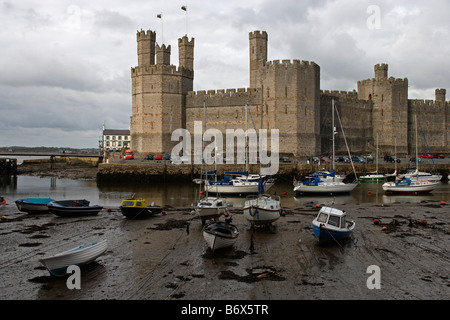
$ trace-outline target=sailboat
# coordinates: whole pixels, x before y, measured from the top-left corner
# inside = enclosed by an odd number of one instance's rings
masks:
[[[332,181],[328,181],[322,180],[320,176],[310,176],[304,180],[294,183],[294,192],[301,194],[309,193],[330,194],[337,194],[348,193],[352,191],[359,183],[345,183],[341,181],[336,181],[334,176]],[[333,152],[332,160],[333,170],[332,172],[335,172],[335,135],[337,134],[336,129],[334,125],[334,109],[335,111],[334,98],[332,101],[332,130]]]
[[[265,189],[267,190],[271,188],[275,183],[275,179],[268,178],[264,175],[256,174],[249,174],[248,163],[247,140],[246,136],[246,154],[245,159],[246,167],[246,171],[229,171],[224,173],[224,178],[219,181],[209,181],[205,186],[205,190],[207,189],[209,193],[225,194],[229,195],[234,194],[240,195],[245,194],[258,194],[258,184],[260,179],[263,179],[265,182]],[[245,108],[245,113],[246,133],[247,131],[247,116],[248,112],[246,103]]]
[[[395,181],[387,182],[382,185],[383,190],[389,193],[415,193],[413,194],[422,193],[428,193],[434,190],[437,186],[438,182],[425,181],[415,180],[410,179],[412,178],[404,177],[402,178],[396,177]],[[418,138],[417,131],[417,115],[415,116],[416,132],[416,167],[418,171],[418,149],[417,142]]]
[[[208,188],[205,188],[206,195],[202,198],[197,201],[194,207],[195,213],[200,219],[203,226],[206,220],[212,219],[216,220],[220,215],[225,213],[227,206],[226,200],[219,197],[221,196],[213,197],[209,196],[208,192]],[[205,186],[209,185],[208,184],[208,175],[215,175],[217,181],[217,170],[203,172],[203,159],[202,162],[202,175],[200,185],[205,175]],[[204,102],[204,129],[206,133],[206,106]]]
[[[382,181],[386,180],[386,176],[383,175],[378,173],[378,134],[377,132],[376,149],[376,171],[373,173],[369,173],[359,178],[362,181]]]
[[[253,195],[247,196],[246,200],[244,204],[243,211],[244,216],[247,220],[253,224],[257,225],[270,224],[280,218],[281,212],[281,207],[280,200],[279,196],[271,196],[264,193],[264,183],[261,177],[258,184],[259,186],[259,193],[257,196]]]

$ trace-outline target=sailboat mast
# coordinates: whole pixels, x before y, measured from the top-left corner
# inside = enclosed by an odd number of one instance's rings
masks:
[[[418,162],[418,139],[417,122],[417,113],[415,116],[415,145],[416,149],[415,153],[416,165],[416,170],[418,176],[418,169],[419,171]]]
[[[263,127],[263,104],[264,106],[263,99],[264,87],[262,84],[261,89],[261,125],[260,123],[261,129],[259,136],[258,134],[259,138],[260,140],[261,138],[261,134]],[[259,149],[259,157],[260,173],[261,175],[261,169],[262,155],[263,153],[261,151],[262,145],[261,141],[258,141]]]
[[[204,127],[202,141],[202,164],[203,166],[204,156],[204,137],[206,130],[206,103],[204,100]],[[208,184],[208,174],[207,163],[205,160],[205,186],[206,198],[208,198],[208,190],[209,188],[207,184]]]
[[[249,158],[248,149],[248,112],[248,107],[246,102],[245,107],[245,158],[246,170],[248,173],[248,163],[249,161],[248,156]]]
[[[332,162],[333,172],[335,169],[335,131],[334,114],[335,103],[334,105],[334,99],[332,99],[332,146]],[[333,177],[333,181],[335,181],[335,174]]]
[[[378,174],[378,133],[377,131],[376,142],[376,174]]]

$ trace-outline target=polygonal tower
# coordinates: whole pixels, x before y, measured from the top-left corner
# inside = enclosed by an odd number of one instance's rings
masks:
[[[178,142],[171,142],[172,131],[186,126],[186,98],[187,92],[193,90],[193,48],[194,40],[188,41],[186,36],[179,40],[180,61],[190,61],[191,63],[184,63],[178,67],[170,64],[171,46],[155,45],[156,33],[149,30],[147,32],[140,30],[137,34],[137,44],[138,66],[131,69],[132,85],[132,113],[130,126],[131,142],[131,147],[137,156],[144,156],[150,153],[171,153],[172,148]]]

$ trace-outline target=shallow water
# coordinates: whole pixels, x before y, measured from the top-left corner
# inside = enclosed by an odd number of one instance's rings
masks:
[[[97,204],[105,206],[119,206],[122,200],[128,198],[133,194],[150,202],[154,202],[160,205],[169,205],[175,207],[190,207],[194,201],[199,198],[199,186],[193,183],[185,182],[175,183],[171,182],[150,184],[146,183],[111,183],[104,185],[98,185],[96,181],[88,180],[76,180],[52,178],[43,178],[32,176],[18,176],[16,177],[8,177],[0,179],[0,195],[4,197],[11,203],[17,199],[31,197],[48,197],[58,200],[84,198],[91,201],[91,204]],[[404,203],[419,203],[423,201],[441,201],[450,202],[450,183],[442,183],[431,193],[427,195],[386,195],[382,188],[382,183],[373,183],[365,182],[356,187],[350,194],[335,196],[304,196],[306,195],[296,196],[293,190],[291,181],[278,181],[267,193],[271,194],[275,193],[281,197],[282,207],[295,207],[311,203],[330,204],[390,204],[395,202]],[[226,201],[236,207],[242,207],[246,197],[228,197]]]

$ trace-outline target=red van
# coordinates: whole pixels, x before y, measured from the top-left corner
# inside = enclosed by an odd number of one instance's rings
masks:
[[[129,149],[125,151],[125,160],[130,160],[134,158],[133,151],[130,149]]]

